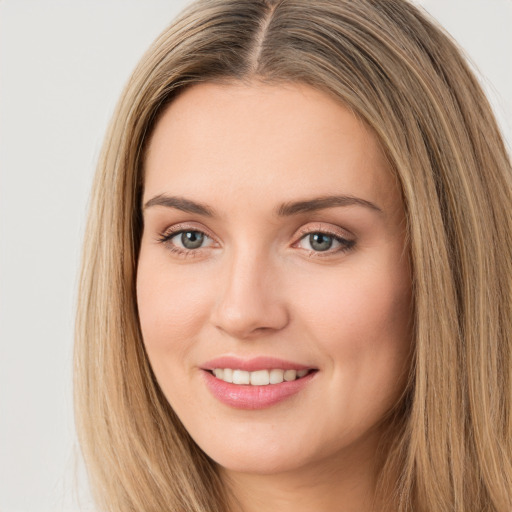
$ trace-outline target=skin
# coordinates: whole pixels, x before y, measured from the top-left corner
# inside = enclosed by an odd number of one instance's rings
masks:
[[[137,296],[142,331],[148,357],[163,392],[195,441],[219,466],[222,476],[234,495],[232,510],[369,511],[375,485],[376,450],[381,434],[381,420],[403,391],[410,347],[411,282],[405,238],[404,210],[398,186],[371,130],[347,108],[324,93],[304,85],[293,84],[274,86],[253,82],[249,84],[200,84],[187,89],[164,111],[151,138],[145,164],[144,205],[161,194],[181,197],[207,205],[216,212],[212,217],[161,205],[146,206],[137,280]],[[271,356],[317,368],[317,373],[303,390],[281,403],[259,410],[240,410],[219,402],[205,386],[202,363],[225,354],[242,357]],[[280,205],[334,194],[355,197],[372,202],[378,210],[359,204],[336,206],[284,216],[275,214]],[[351,241],[351,247],[335,242],[328,251],[315,251],[308,234],[324,232]],[[200,231],[208,235],[200,249],[181,249],[179,230]]]

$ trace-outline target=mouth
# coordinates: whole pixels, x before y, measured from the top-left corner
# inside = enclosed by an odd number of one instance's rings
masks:
[[[260,386],[264,386],[280,384],[284,382],[292,382],[303,378],[318,370],[312,369],[285,369],[275,368],[250,371],[228,368],[215,368],[211,370],[205,370],[216,378],[227,383],[231,383],[237,385]]]
[[[260,357],[249,359],[229,356],[225,356],[205,363],[201,368],[207,388],[218,401],[233,408],[251,410],[269,408],[302,393],[313,384],[319,371],[318,369],[290,361],[268,357]]]

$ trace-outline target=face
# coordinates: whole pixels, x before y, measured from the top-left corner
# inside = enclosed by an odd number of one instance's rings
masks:
[[[376,444],[381,420],[402,392],[410,343],[411,291],[410,273],[404,239],[405,219],[399,190],[374,135],[353,113],[329,96],[307,86],[291,84],[275,86],[256,84],[248,85],[199,84],[187,89],[165,110],[151,138],[145,164],[144,227],[137,273],[137,297],[143,338],[150,362],[163,393],[197,444],[226,470],[262,474],[294,471],[324,464],[340,464]]]

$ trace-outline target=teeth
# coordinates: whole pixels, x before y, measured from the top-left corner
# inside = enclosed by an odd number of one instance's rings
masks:
[[[253,385],[257,385],[261,386],[264,385],[268,385],[270,381],[269,371],[265,370],[262,370],[258,371],[250,372],[250,384]]]
[[[272,369],[269,373],[269,378],[270,384],[275,384],[282,383],[284,380],[284,370],[276,369]]]
[[[297,375],[297,371],[295,370],[286,370],[284,373],[284,380],[287,381],[292,381],[296,379]]]
[[[225,368],[227,369],[214,369],[213,374],[218,378],[226,382],[242,385],[262,386],[272,384],[279,384],[285,381],[288,382],[301,378],[308,374],[309,370],[284,370],[280,369],[260,370],[251,372],[235,369]]]
[[[233,383],[236,384],[249,384],[250,382],[250,372],[246,371],[238,370],[234,370],[233,373]]]

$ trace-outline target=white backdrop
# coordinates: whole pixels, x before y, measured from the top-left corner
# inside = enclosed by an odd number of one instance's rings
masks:
[[[87,488],[74,437],[71,389],[72,334],[78,262],[89,190],[104,131],[121,89],[142,53],[188,1],[181,0],[0,0],[0,512],[72,512],[91,509]],[[477,69],[510,146],[512,139],[512,0],[424,0],[419,2],[444,25],[465,49]]]

